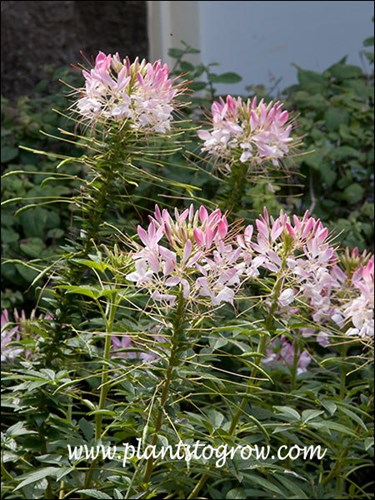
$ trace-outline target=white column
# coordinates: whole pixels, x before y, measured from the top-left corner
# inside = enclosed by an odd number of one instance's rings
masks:
[[[182,48],[181,40],[185,42],[193,48],[200,49],[201,37],[200,35],[201,27],[199,11],[199,1],[165,1],[167,0],[157,1],[153,0],[147,2],[148,8],[148,29],[150,61],[161,59],[169,64],[174,61],[167,55],[170,48]],[[185,58],[195,64],[199,63],[201,60],[200,54],[193,54]]]

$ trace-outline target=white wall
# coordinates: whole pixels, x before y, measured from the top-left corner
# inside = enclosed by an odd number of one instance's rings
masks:
[[[199,1],[202,58],[205,63],[216,61],[221,63],[221,70],[238,72],[244,78],[244,82],[226,87],[233,93],[239,93],[243,91],[246,84],[271,84],[272,79],[282,77],[280,89],[296,82],[296,70],[291,63],[295,63],[306,69],[320,72],[347,54],[349,63],[363,66],[364,61],[360,59],[359,53],[363,48],[363,40],[373,34],[372,17],[374,13],[373,1],[351,1]]]
[[[296,70],[291,63],[295,63],[306,69],[321,71],[348,54],[348,63],[364,66],[366,62],[358,55],[363,48],[362,41],[373,34],[373,1],[352,0],[348,1],[159,1],[149,1],[149,21],[150,55],[151,59],[161,58],[167,62],[171,62],[167,55],[168,48],[180,46],[180,40],[184,40],[192,46],[202,51],[200,56],[204,63],[216,62],[221,63],[216,72],[235,71],[245,79],[239,84],[218,86],[219,92],[243,93],[246,85],[263,83],[270,88],[274,79],[283,78],[278,88],[281,89],[296,82]],[[196,55],[193,62],[199,61]]]

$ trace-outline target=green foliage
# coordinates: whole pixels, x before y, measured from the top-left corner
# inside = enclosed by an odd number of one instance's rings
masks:
[[[237,74],[211,72],[214,65],[194,66],[183,59],[198,50],[188,47],[169,51],[176,60],[176,71],[184,71],[194,91],[181,108],[183,118],[171,135],[153,140],[134,136],[124,129],[96,130],[85,137],[67,133],[76,123],[55,112],[49,123],[44,117],[51,100],[44,97],[4,104],[3,124],[4,210],[4,307],[18,306],[30,286],[26,304],[31,307],[36,284],[39,304],[50,316],[20,320],[13,345],[24,350],[23,356],[5,362],[3,379],[2,466],[3,499],[34,498],[279,498],[371,498],[371,467],[373,459],[373,391],[371,350],[356,340],[335,334],[330,345],[322,348],[313,337],[301,337],[301,329],[312,325],[296,312],[287,317],[277,312],[277,296],[264,308],[259,305],[273,286],[271,280],[248,286],[235,304],[206,311],[198,301],[189,312],[181,292],[175,309],[167,310],[154,304],[126,278],[134,263],[126,251],[134,246],[133,235],[156,202],[165,208],[203,201],[208,207],[227,202],[228,179],[220,179],[199,155],[194,124],[216,96],[215,84],[240,81]],[[297,197],[300,178],[289,184],[286,173],[276,179],[264,176],[247,185],[239,173],[237,181],[238,215],[250,218],[266,205],[273,214],[281,208],[298,207],[301,211],[313,204],[313,212],[339,229],[348,226],[341,239],[364,246],[369,237],[371,170],[370,111],[372,81],[359,69],[341,61],[321,74],[299,69],[299,84],[288,91],[290,107],[300,114],[300,130],[311,153],[298,159],[311,197]],[[176,446],[181,442],[193,444],[199,441],[212,447],[270,447],[270,455],[243,458],[237,452],[218,468],[214,458],[196,457],[189,461],[130,457],[123,463],[124,446]],[[283,335],[295,342],[300,352],[306,348],[314,358],[307,372],[297,373],[296,358],[291,366],[261,364],[268,341]],[[317,445],[326,450],[323,457],[276,457],[277,450]],[[69,456],[68,446],[86,446],[99,456]],[[111,337],[131,339],[121,350],[111,354]],[[50,135],[61,129],[60,138],[72,140],[52,142],[37,131],[41,128]],[[103,449],[116,451],[102,458]],[[280,295],[281,279],[274,285]],[[52,153],[32,154],[47,149]],[[58,99],[57,107],[67,106]]]
[[[2,265],[3,288],[9,291],[2,298],[2,308],[21,304],[25,299],[33,303],[35,299],[27,291],[36,274],[31,268],[21,264],[32,259],[37,259],[41,265],[46,265],[50,258],[56,254],[71,223],[72,214],[65,201],[72,197],[79,184],[75,178],[81,174],[81,169],[73,165],[65,168],[63,173],[51,175],[57,164],[56,159],[33,154],[22,147],[53,151],[56,155],[70,153],[72,146],[48,136],[58,134],[57,130],[66,128],[69,122],[66,118],[53,111],[54,106],[61,109],[67,108],[68,100],[61,90],[56,94],[48,94],[47,80],[38,86],[38,93],[34,98],[22,97],[15,102],[2,98],[2,155],[1,160],[4,177],[2,183],[2,202],[10,201],[2,208],[1,235],[3,264]],[[72,78],[67,71],[57,70],[51,74],[52,84],[62,77],[68,83],[72,83]],[[6,263],[8,259],[17,259],[17,264]],[[11,290],[14,294],[16,301],[10,299]],[[16,211],[27,206],[31,207],[25,211]],[[80,151],[76,150],[73,154],[79,155]],[[17,289],[25,296],[19,296]]]
[[[309,154],[302,156],[299,160],[301,171],[306,177],[305,186],[305,195],[301,201],[300,210],[308,208],[335,230],[339,240],[343,245],[358,246],[360,250],[373,245],[373,196],[374,182],[373,173],[374,151],[373,139],[374,129],[374,84],[373,75],[368,75],[359,67],[348,64],[344,58],[321,73],[317,73],[297,67],[298,73],[298,83],[284,91],[289,107],[299,114],[297,123],[300,134],[304,136],[304,144]],[[367,39],[366,45],[371,45],[371,39]]]

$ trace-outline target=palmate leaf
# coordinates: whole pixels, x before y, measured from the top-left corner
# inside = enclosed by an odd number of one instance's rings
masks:
[[[46,467],[23,475],[18,478],[23,480],[15,487],[14,491],[17,491],[26,486],[47,477],[55,478],[60,469],[59,467]]]

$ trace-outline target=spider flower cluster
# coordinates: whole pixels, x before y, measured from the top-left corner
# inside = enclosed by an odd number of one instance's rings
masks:
[[[216,160],[225,164],[230,169],[232,162],[238,162],[256,166],[268,161],[272,162],[274,166],[278,166],[281,158],[285,157],[296,140],[291,137],[292,125],[289,119],[289,114],[280,102],[265,104],[263,99],[258,103],[256,97],[243,102],[240,97],[234,98],[228,94],[225,101],[221,98],[212,104],[212,129],[198,131],[199,138],[204,141],[202,151],[206,152]]]
[[[31,351],[26,349],[21,344],[17,344],[22,340],[30,329],[30,327],[36,319],[48,321],[52,321],[52,316],[48,313],[37,318],[35,309],[31,310],[30,318],[27,318],[24,310],[22,310],[20,314],[15,308],[13,311],[14,322],[10,321],[8,309],[4,309],[1,314],[1,362],[10,362],[14,361],[18,358],[27,357],[31,356]],[[38,333],[35,337],[39,337]]]
[[[362,337],[373,337],[374,333],[373,320],[374,294],[374,258],[369,258],[366,264],[361,263],[351,278],[340,266],[336,249],[330,242],[328,230],[319,219],[312,218],[307,211],[301,219],[295,215],[291,218],[282,211],[276,219],[270,216],[265,208],[263,215],[255,221],[256,234],[253,242],[254,227],[250,225],[246,227],[244,234],[237,237],[239,245],[243,250],[243,258],[246,264],[244,270],[249,276],[259,276],[259,269],[264,269],[278,278],[282,284],[277,300],[277,305],[284,315],[289,312],[293,314],[304,309],[309,319],[321,327],[329,324],[338,325],[345,330],[346,335],[356,335]]]
[[[311,362],[311,357],[307,350],[304,350],[298,353],[297,347],[287,340],[285,336],[281,336],[281,338],[274,338],[265,352],[265,356],[262,360],[262,363],[269,365],[270,367],[274,367],[278,365],[285,366],[291,368],[296,363],[297,374],[299,375],[306,372],[308,367]]]
[[[359,267],[353,275],[351,279],[351,289],[354,291],[353,296],[345,305],[342,311],[344,322],[349,324],[350,326],[347,332],[348,335],[359,336],[362,338],[367,338],[374,337],[374,257],[372,256],[365,265]]]
[[[169,76],[169,70],[167,64],[162,64],[159,60],[152,64],[137,58],[132,64],[127,56],[122,62],[117,52],[114,56],[99,52],[96,58],[95,65],[90,71],[84,70],[85,86],[80,90],[82,97],[76,102],[76,109],[83,118],[90,123],[113,121],[122,123],[127,122],[132,129],[164,134],[170,130],[175,99],[180,90]]]
[[[12,325],[9,321],[9,314],[7,308],[1,312],[1,362],[12,361],[16,358],[23,353],[23,348],[17,347],[12,343],[20,340],[19,325]]]
[[[181,212],[176,209],[173,215],[157,206],[146,229],[138,225],[138,235],[141,241],[132,253],[135,269],[126,278],[138,286],[149,290],[153,300],[174,306],[180,294],[186,300],[196,303],[199,298],[208,298],[212,306],[217,306],[225,302],[232,304],[245,281],[256,280],[261,283],[267,275],[274,283],[272,290],[265,299],[265,306],[285,317],[299,313],[317,325],[321,340],[327,343],[325,328],[329,325],[342,327],[347,335],[373,336],[373,297],[374,283],[373,258],[361,265],[351,277],[340,267],[336,248],[331,244],[329,232],[319,219],[310,216],[308,210],[301,219],[295,215],[291,217],[281,211],[277,219],[270,216],[266,209],[253,225],[249,225],[238,235],[229,226],[226,218],[219,209],[209,213],[203,205],[196,211],[193,206]]]
[[[133,254],[136,270],[128,275],[127,279],[149,290],[153,299],[173,306],[180,295],[186,300],[195,301],[200,297],[206,297],[213,307],[225,302],[233,304],[235,292],[239,285],[243,267],[240,261],[241,249],[228,242],[230,231],[226,217],[217,209],[210,213],[203,205],[196,212],[192,206],[180,213],[176,208],[172,216],[166,209],[161,210],[157,205],[147,228],[138,226],[138,233],[141,243]]]

